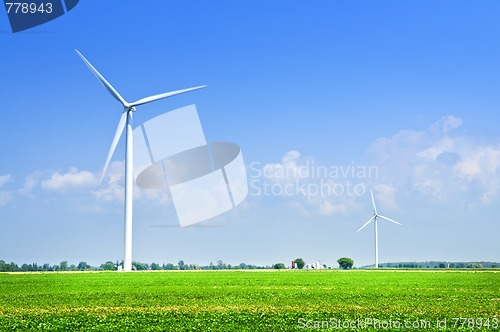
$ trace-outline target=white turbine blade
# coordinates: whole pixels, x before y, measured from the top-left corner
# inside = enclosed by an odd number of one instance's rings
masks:
[[[101,83],[112,96],[125,106],[127,103],[120,95],[111,85],[92,65],[79,51],[75,49],[76,52]]]
[[[127,111],[124,111],[122,114],[117,128],[109,151],[107,157],[104,168],[103,169],[99,183],[99,185],[101,184],[103,179],[106,172],[112,156],[119,140],[123,131],[125,127],[127,115]]]
[[[204,86],[199,86],[191,88],[173,91],[155,95],[144,98],[141,99],[134,102],[130,103],[130,106],[133,107],[137,106],[151,102],[161,99],[184,93],[206,87],[206,85],[202,85]]]
[[[374,209],[374,213],[377,214],[377,211],[374,199],[374,197],[372,189],[370,189],[372,201],[373,209]]]
[[[359,228],[357,232],[361,231],[361,230],[367,226],[376,216],[375,214],[374,216],[372,216],[360,229]]]
[[[399,225],[403,225],[402,224],[396,221],[381,215],[379,215],[377,216],[388,221],[395,223]]]

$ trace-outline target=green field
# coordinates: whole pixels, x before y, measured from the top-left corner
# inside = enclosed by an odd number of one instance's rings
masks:
[[[461,326],[468,330],[500,330],[500,273],[483,271],[474,272],[400,271],[198,271],[144,272],[120,273],[24,273],[0,274],[0,330],[66,331],[294,331],[315,330],[319,326],[333,330],[362,328],[367,331],[383,329],[389,331],[426,330],[455,331]]]

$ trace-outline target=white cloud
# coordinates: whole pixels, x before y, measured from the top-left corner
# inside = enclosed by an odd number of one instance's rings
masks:
[[[124,161],[115,161],[110,164],[105,175],[108,179],[108,180],[105,186],[100,188],[97,190],[92,192],[92,195],[97,198],[108,202],[113,201],[118,202],[122,202],[124,198],[124,188],[123,184],[124,174]]]
[[[0,178],[0,188],[1,188],[12,179],[12,178],[11,174],[4,174],[6,175],[1,175]]]
[[[477,146],[477,148],[466,155],[462,156],[461,160],[452,167],[455,176],[468,186],[474,184],[478,184],[483,189],[480,198],[483,203],[488,204],[498,193],[500,186],[500,145],[494,146],[489,145],[487,146]]]
[[[275,182],[289,182],[295,179],[300,178],[304,178],[308,176],[303,167],[299,164],[299,160],[301,156],[301,153],[295,150],[291,150],[284,155],[281,160],[281,163],[273,163],[265,164],[262,169],[262,174],[267,178]]]
[[[374,196],[376,196],[377,205],[380,204],[386,209],[390,209],[394,210],[398,208],[396,200],[397,189],[394,185],[386,184],[380,183],[382,184],[377,184],[373,186],[374,192]]]
[[[266,164],[254,163],[251,166],[249,196],[278,197],[286,200],[290,207],[304,215],[329,215],[347,212],[348,208],[355,205],[356,198],[366,192],[366,184],[370,179],[359,174],[366,174],[367,167],[363,165],[358,165],[353,162],[346,165],[323,165],[311,157],[304,158],[297,150],[291,150],[284,154],[279,163],[270,163]]]
[[[118,183],[124,179],[125,167],[125,162],[123,161],[114,161],[108,166],[107,173],[104,175],[108,177],[108,184],[117,183]]]
[[[101,199],[105,201],[123,201],[124,197],[124,188],[118,184],[116,183],[111,183],[113,184],[108,184],[106,187],[92,192],[93,196],[94,196],[99,199]]]
[[[65,205],[71,205],[75,211],[94,214],[103,212],[108,208],[109,203],[123,203],[124,195],[124,161],[117,161],[110,164],[102,186],[98,188],[98,178],[95,173],[87,170],[82,170],[72,167],[66,172],[51,172],[43,170],[37,170],[27,175],[21,187],[9,191],[0,190],[0,208],[12,202],[27,198],[36,199],[42,199],[46,202],[59,202],[63,199]],[[160,191],[142,189],[135,186],[134,191],[134,200],[147,202],[164,206],[171,204],[171,198],[168,189]],[[0,189],[14,178],[10,174],[0,175]],[[53,195],[57,193],[62,193],[65,195]]]
[[[438,132],[447,133],[456,129],[462,125],[463,124],[463,120],[457,117],[449,115],[449,116],[442,117],[438,122],[434,124],[434,130],[435,128]]]
[[[42,181],[41,186],[44,190],[64,192],[71,189],[76,189],[93,187],[97,184],[97,180],[96,176],[92,173],[88,171],[84,170],[80,171],[75,168],[71,168],[68,172],[62,174],[58,172],[53,173],[50,178]]]
[[[407,190],[414,190],[443,202],[451,200],[458,195],[465,195],[470,200],[477,200],[477,196],[483,204],[488,204],[497,194],[500,187],[500,144],[492,145],[486,145],[478,143],[472,138],[464,135],[458,130],[463,123],[462,119],[452,116],[445,116],[424,131],[403,130],[389,138],[381,138],[372,143],[369,150],[375,164],[379,166],[381,175],[380,183],[399,188],[406,187]]]
[[[104,179],[103,184],[100,188],[92,192],[93,197],[106,202],[123,202],[124,198],[124,169],[125,165],[123,161],[115,161],[110,164]],[[143,189],[137,186],[134,186],[134,200],[144,200],[158,203],[161,205],[166,205],[171,201],[169,191],[165,188],[161,190]]]
[[[38,170],[37,170],[25,177],[25,180],[23,186],[17,191],[23,195],[28,195],[32,194],[33,190],[38,186],[42,178],[42,172]]]

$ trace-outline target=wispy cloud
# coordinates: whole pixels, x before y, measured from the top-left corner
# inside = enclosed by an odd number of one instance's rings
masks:
[[[22,187],[18,189],[18,192],[23,195],[31,195],[34,190],[40,183],[40,182],[43,178],[42,172],[38,170],[36,170],[30,174],[25,177],[24,182]]]
[[[368,160],[363,163],[331,166],[319,164],[314,157],[303,157],[299,151],[292,150],[284,154],[279,162],[263,164],[255,163],[250,165],[250,196],[274,196],[287,200],[292,208],[302,213],[326,215],[346,212],[356,207],[359,202],[358,197],[364,195],[371,186],[376,194],[377,202],[387,210],[399,209],[397,197],[403,192],[410,194],[415,192],[441,204],[453,204],[457,198],[470,203],[488,204],[500,194],[500,143],[481,144],[461,130],[464,123],[462,119],[450,115],[443,117],[424,130],[404,129],[389,137],[382,137],[369,144],[367,151]],[[362,186],[363,190],[347,192],[349,184],[352,189],[355,184]],[[367,169],[376,166],[376,172],[368,175]],[[332,188],[343,188],[341,192],[331,191]]]
[[[36,170],[26,176],[21,186],[10,190],[0,190],[0,208],[12,202],[20,202],[26,199],[37,199],[42,198],[47,202],[51,201],[70,206],[76,211],[80,211],[84,213],[100,213],[106,211],[108,204],[113,203],[113,209],[118,204],[122,204],[124,199],[124,161],[115,161],[110,164],[102,185],[99,186],[97,172],[88,170],[81,170],[75,167],[71,167],[65,172],[41,170]],[[142,189],[135,186],[134,191],[134,200],[147,202],[164,206],[171,204],[171,197],[167,188],[163,190],[150,190]],[[10,174],[0,175],[0,189],[4,188],[9,182],[15,182]]]
[[[93,191],[92,190],[92,195],[97,198],[104,201],[114,201],[116,202],[123,201],[124,195],[124,188],[123,184],[124,174],[124,161],[113,161],[109,166],[106,174],[104,179],[108,181],[104,181],[104,185]]]
[[[4,174],[6,175],[1,175],[0,178],[0,188],[1,188],[12,179],[12,175],[10,174]]]
[[[97,183],[97,177],[92,173],[86,170],[79,171],[77,168],[72,167],[68,172],[64,173],[55,172],[49,177],[51,178],[46,179],[41,182],[41,188],[45,190],[59,192],[65,192],[69,190],[94,187]]]
[[[314,214],[325,215],[331,215],[337,213],[344,213],[354,205],[357,197],[365,194],[368,182],[372,181],[371,177],[377,177],[377,169],[372,169],[368,166],[358,164],[351,162],[345,165],[327,165],[317,162],[314,157],[303,157],[299,151],[291,150],[284,154],[280,162],[263,164],[259,163],[252,163],[249,168],[250,172],[249,191],[250,196],[272,196],[286,199],[290,207],[306,215]]]
[[[460,128],[463,124],[462,119],[452,116],[446,116],[430,126],[427,130],[418,131],[412,130],[402,130],[391,137],[378,139],[370,145],[369,152],[375,164],[379,165],[381,176],[380,182],[395,189],[402,188],[417,191],[441,202],[449,201],[458,194],[465,195],[472,201],[479,199],[482,204],[489,204],[492,199],[497,196],[500,185],[500,144],[481,144],[461,132]]]
[[[91,192],[92,196],[103,202],[112,202],[121,203],[124,199],[124,171],[125,165],[123,161],[114,161],[109,166],[104,178],[103,184]],[[161,205],[167,205],[171,203],[171,197],[167,187],[160,190],[144,189],[134,185],[134,200],[142,200],[157,203]]]
[[[473,138],[464,134],[462,119],[447,115],[423,130],[404,129],[391,136],[379,138],[370,144],[367,150],[368,159],[357,163],[352,161],[343,165],[324,165],[311,156],[304,157],[299,151],[291,150],[284,154],[278,162],[264,163],[252,162],[247,169],[249,180],[249,196],[259,196],[263,199],[280,199],[300,213],[308,215],[329,215],[348,212],[360,205],[359,197],[365,195],[371,186],[376,193],[377,202],[386,209],[398,209],[397,197],[404,193],[416,192],[442,204],[450,204],[460,199],[471,204],[488,205],[499,196],[500,180],[500,142],[479,143]],[[42,197],[49,199],[67,199],[80,206],[92,206],[85,211],[104,211],[110,202],[122,205],[124,194],[124,161],[116,161],[110,164],[103,184],[99,187],[97,172],[72,168],[65,172],[52,172],[37,170],[26,176],[21,188],[0,190],[0,207],[25,196]],[[165,206],[173,203],[168,188],[161,190],[147,190],[136,187],[134,191],[134,200],[158,204]],[[10,174],[0,175],[0,188],[11,187],[15,182]]]

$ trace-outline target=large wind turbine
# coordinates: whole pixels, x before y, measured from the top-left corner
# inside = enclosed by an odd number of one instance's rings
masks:
[[[77,49],[76,52],[109,93],[123,105],[123,111],[104,166],[99,183],[101,183],[105,174],[111,158],[125,127],[127,128],[125,137],[126,139],[125,164],[125,209],[124,217],[125,221],[124,244],[125,249],[124,256],[124,271],[131,271],[132,267],[132,214],[133,192],[133,142],[132,119],[132,113],[135,112],[137,106],[152,102],[158,100],[205,87],[206,85],[159,94],[143,98],[131,103],[124,100],[121,96],[92,65]]]
[[[363,228],[367,226],[370,222],[374,221],[375,251],[375,268],[378,268],[378,261],[379,263],[378,256],[378,227],[377,218],[381,218],[399,225],[401,225],[399,222],[378,214],[376,207],[372,190],[370,189],[373,208],[374,214],[357,232],[361,231]]]

